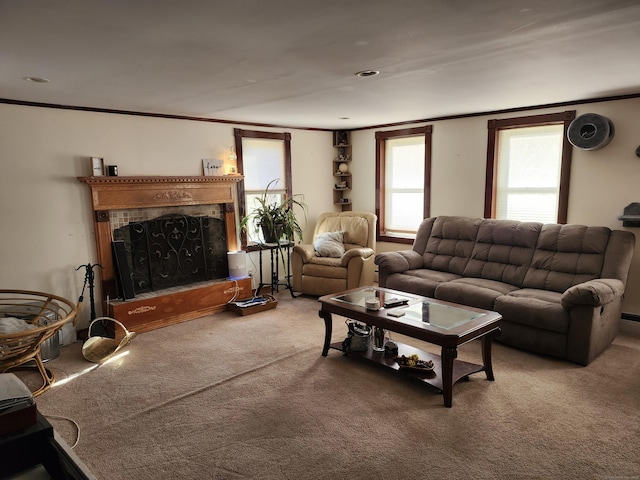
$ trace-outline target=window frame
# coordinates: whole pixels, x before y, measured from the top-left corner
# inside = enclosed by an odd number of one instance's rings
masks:
[[[497,145],[498,133],[502,130],[550,125],[558,125],[563,124],[563,135],[558,202],[557,224],[567,224],[569,193],[571,165],[573,147],[567,138],[567,131],[570,124],[576,117],[576,110],[562,112],[501,119],[492,119],[488,121],[488,132],[485,191],[484,218],[495,218],[498,157]]]
[[[284,156],[285,188],[286,193],[290,198],[292,195],[292,172],[291,149],[291,134],[288,132],[270,132],[250,130],[235,128],[234,131],[235,149],[237,157],[237,170],[239,175],[244,175],[243,149],[242,138],[251,138],[275,140],[282,140],[284,151],[283,158]],[[244,178],[237,183],[238,205],[239,219],[243,219],[247,211]],[[248,251],[259,250],[259,246],[252,243],[248,243],[246,232],[240,230],[241,248]]]
[[[423,208],[423,218],[428,218],[430,214],[431,178],[432,152],[432,137],[433,125],[427,125],[425,126],[397,130],[383,131],[378,131],[375,133],[376,145],[376,170],[375,174],[376,190],[376,200],[375,211],[378,218],[376,236],[377,234],[377,241],[406,244],[412,244],[416,236],[406,236],[408,237],[386,235],[385,223],[385,197],[386,189],[385,180],[386,140],[391,139],[424,135],[425,146],[424,151],[424,185]],[[415,226],[417,231],[418,225]]]

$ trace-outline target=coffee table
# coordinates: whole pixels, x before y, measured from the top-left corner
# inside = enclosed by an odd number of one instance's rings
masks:
[[[445,407],[452,407],[452,386],[461,379],[467,379],[470,374],[484,371],[488,380],[494,381],[491,357],[493,337],[500,331],[499,324],[502,317],[499,313],[470,307],[379,287],[362,287],[320,297],[321,307],[319,315],[325,321],[325,339],[322,355],[327,356],[330,349],[340,350],[349,356],[373,362],[395,370],[401,370],[393,354],[374,351],[371,345],[367,351],[343,351],[342,342],[331,343],[332,331],[332,314],[338,315],[433,344],[441,346],[441,355],[433,354],[393,340],[398,345],[398,355],[417,354],[421,360],[432,360],[435,368],[426,371],[402,370],[406,374],[435,387],[443,394]],[[457,360],[457,347],[476,339],[481,339],[483,365]],[[391,298],[406,300],[406,305],[374,311],[365,308],[365,298],[377,297],[382,305]],[[405,311],[402,317],[391,317],[388,312]]]

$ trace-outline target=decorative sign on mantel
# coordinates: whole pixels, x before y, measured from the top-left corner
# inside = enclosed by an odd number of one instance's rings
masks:
[[[105,172],[104,171],[104,159],[100,157],[91,157],[91,161],[92,173],[93,176],[104,176]]]
[[[205,176],[217,176],[224,175],[224,160],[220,159],[203,159],[203,172]]]

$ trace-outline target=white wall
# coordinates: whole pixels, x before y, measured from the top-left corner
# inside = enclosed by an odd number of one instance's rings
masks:
[[[80,265],[95,261],[95,250],[88,188],[75,178],[90,174],[88,156],[104,156],[106,164],[117,164],[121,175],[202,175],[201,158],[224,156],[233,142],[233,127],[292,133],[293,193],[302,193],[310,207],[306,240],[310,241],[313,227],[320,212],[336,210],[332,203],[332,160],[335,154],[331,132],[271,128],[75,111],[0,104],[0,218],[3,224],[0,239],[0,288],[43,290],[76,299],[81,291],[83,274],[74,270]],[[635,156],[635,149],[640,143],[640,98],[494,116],[483,116],[426,123],[433,125],[432,214],[483,216],[483,211],[488,119],[529,115],[575,109],[578,115],[592,112],[606,116],[614,123],[616,133],[610,144],[594,152],[574,149],[570,191],[569,222],[621,229],[623,224],[616,218],[630,202],[640,201],[640,159]],[[373,212],[375,208],[375,128],[352,132],[353,209]],[[627,313],[640,314],[640,238],[630,274],[624,308]],[[377,251],[406,248],[406,245],[380,243]],[[254,254],[250,267],[258,264]],[[639,235],[640,229],[630,229]]]
[[[202,158],[224,158],[233,144],[233,127],[257,130],[291,132],[293,183],[294,193],[303,193],[310,207],[309,222],[312,227],[321,212],[333,209],[332,194],[333,179],[325,167],[334,155],[331,133],[291,129],[275,129],[237,125],[87,112],[0,104],[0,217],[2,228],[0,236],[0,289],[19,289],[51,292],[75,301],[82,291],[83,270],[76,272],[77,266],[96,262],[95,248],[89,189],[76,178],[91,175],[89,156],[104,157],[105,163],[118,165],[119,176],[146,175],[202,175]],[[88,291],[87,290],[81,324],[88,322]]]
[[[574,148],[572,162],[568,223],[605,226],[615,229],[625,229],[617,218],[629,203],[640,202],[640,159],[634,153],[640,142],[640,123],[637,116],[640,111],[640,99],[631,99],[559,108],[431,122],[425,123],[433,126],[431,215],[459,215],[482,217],[484,209],[484,193],[487,140],[487,120],[494,118],[508,118],[575,109],[578,116],[588,113],[597,113],[610,119],[615,126],[615,135],[607,146],[598,150],[586,151]],[[375,129],[353,132],[352,139],[354,158],[351,168],[354,175],[353,209],[375,211],[375,190],[369,187],[375,183]],[[640,314],[640,238],[638,238],[623,309],[627,313]],[[405,249],[406,245],[379,243],[378,251]],[[422,124],[385,128],[390,131]],[[640,236],[640,229],[629,228],[635,234]]]

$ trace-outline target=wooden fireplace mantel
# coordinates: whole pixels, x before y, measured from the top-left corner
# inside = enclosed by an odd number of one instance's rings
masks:
[[[159,207],[222,204],[224,212],[228,250],[233,251],[238,249],[236,226],[235,197],[236,186],[244,177],[239,175],[227,176],[160,176],[110,177],[106,176],[90,177],[78,177],[79,181],[88,185],[91,190],[91,199],[94,218],[95,237],[97,252],[97,260],[101,267],[100,272],[103,302],[103,311],[111,310],[107,303],[107,299],[117,299],[118,295],[112,251],[112,236],[110,220],[110,211],[114,210]],[[168,319],[157,318],[147,319],[145,323],[154,324],[153,328],[195,317],[193,312],[179,314],[180,318]],[[136,328],[135,322],[119,318],[128,327]],[[148,328],[143,325],[138,325],[138,332]],[[220,304],[209,310],[222,309]],[[209,313],[202,311],[202,306],[198,306],[200,313]],[[220,286],[223,290],[228,287]]]
[[[80,181],[87,184],[91,188],[93,211],[105,211],[119,209],[186,205],[199,205],[233,203],[235,185],[244,178],[240,174],[231,176],[201,177],[179,176],[113,177],[77,177]]]

